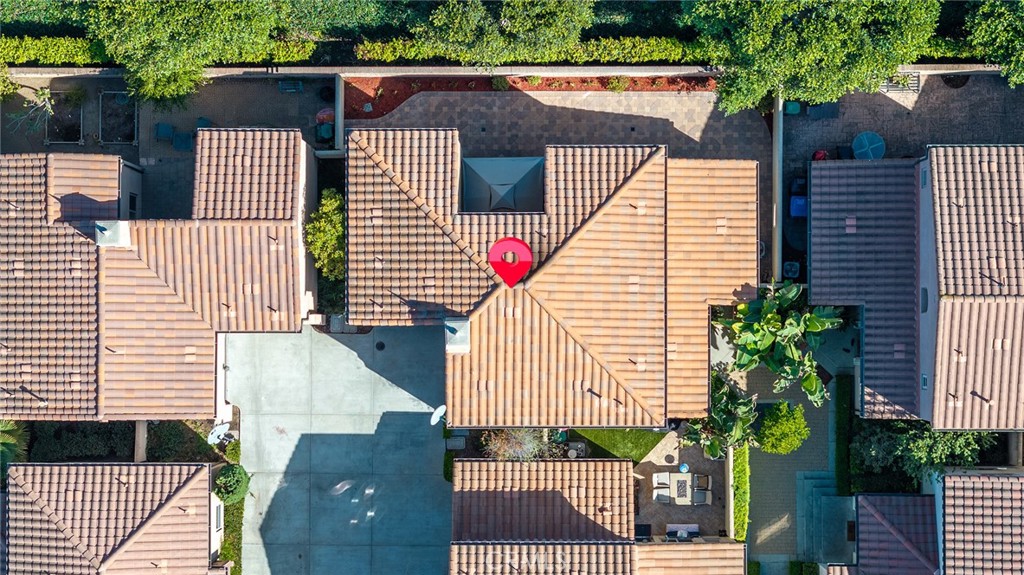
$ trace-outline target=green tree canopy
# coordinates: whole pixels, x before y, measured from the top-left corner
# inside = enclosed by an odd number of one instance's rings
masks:
[[[97,0],[90,5],[87,17],[88,35],[103,42],[108,56],[125,67],[125,78],[131,90],[144,99],[173,99],[191,94],[202,80],[204,67],[222,62],[259,62],[266,58],[272,46],[272,37],[280,23],[273,0],[165,0],[158,2],[147,0]]]
[[[810,430],[806,422],[803,405],[798,404],[794,407],[784,400],[771,406],[765,414],[757,435],[757,440],[762,451],[772,454],[787,454],[797,450],[810,435]]]
[[[899,65],[914,62],[925,49],[935,29],[939,13],[939,0],[852,0],[828,2],[817,0],[700,0],[688,5],[682,20],[696,29],[700,42],[714,65],[726,67],[719,83],[720,107],[728,114],[756,106],[777,92],[787,99],[818,103],[834,101],[852,90],[877,91],[884,79],[897,73]]]
[[[563,52],[577,43],[583,30],[593,24],[593,0],[505,0],[501,2],[484,2],[480,0],[449,0],[430,15],[430,24],[413,29],[414,34],[430,50],[467,65],[495,66],[514,61],[530,61],[530,54],[557,52]]]
[[[973,466],[977,463],[981,449],[995,444],[995,435],[989,432],[941,432],[932,430],[928,423],[921,421],[881,421],[863,420],[861,429],[851,443],[851,466],[883,474],[894,468],[899,469],[916,481],[928,472],[941,472],[946,466]]]
[[[25,460],[27,452],[28,434],[23,423],[9,420],[0,420],[0,480],[5,479],[7,474],[7,466],[11,463]]]
[[[313,257],[315,265],[328,280],[342,280],[345,276],[345,238],[343,197],[337,190],[330,188],[322,191],[320,204],[318,208],[311,216],[305,227],[304,236],[307,247]]]
[[[1011,87],[1024,84],[1024,2],[987,0],[979,6],[977,10],[967,18],[967,27],[969,34],[969,40],[987,62],[1000,65]]]
[[[711,384],[710,413],[706,418],[690,420],[683,436],[687,442],[701,446],[708,457],[715,459],[722,457],[727,449],[756,444],[753,428],[753,424],[757,417],[755,406],[756,397],[748,397],[717,373],[713,373]]]

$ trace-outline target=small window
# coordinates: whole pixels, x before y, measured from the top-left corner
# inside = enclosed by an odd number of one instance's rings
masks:
[[[220,532],[223,528],[223,505],[217,505],[215,515],[215,530]]]
[[[923,390],[927,390],[928,388],[928,379],[927,375],[923,374],[922,373],[921,380],[921,389]]]
[[[927,288],[922,287],[920,291],[921,291],[920,303],[921,309],[921,315],[928,313],[928,293]]]

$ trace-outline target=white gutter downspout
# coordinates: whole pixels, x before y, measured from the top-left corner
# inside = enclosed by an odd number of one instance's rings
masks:
[[[782,230],[784,210],[783,194],[783,101],[781,91],[775,95],[774,105],[772,143],[772,200],[773,204],[772,265],[772,278],[781,282],[783,265],[782,258]]]

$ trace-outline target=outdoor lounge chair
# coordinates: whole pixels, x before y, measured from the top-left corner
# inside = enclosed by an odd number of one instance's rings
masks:
[[[711,490],[711,477],[708,475],[693,474],[693,488],[701,490]]]
[[[692,501],[694,505],[710,505],[712,497],[710,490],[705,490],[695,489],[693,493]]]
[[[663,487],[661,488],[655,488],[653,491],[653,500],[660,503],[667,503],[671,502],[670,491],[668,487]]]
[[[652,477],[653,485],[655,488],[660,487],[669,487],[669,478],[670,474],[667,472],[662,473],[654,473]]]

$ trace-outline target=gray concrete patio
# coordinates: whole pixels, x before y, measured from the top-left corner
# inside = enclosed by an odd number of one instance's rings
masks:
[[[308,329],[300,334],[234,334],[227,336],[228,399],[241,409],[242,463],[253,476],[245,511],[242,558],[246,575],[310,575],[421,574],[446,572],[451,531],[451,485],[442,478],[444,443],[440,429],[429,425],[430,412],[443,401],[444,339],[440,328],[419,327],[413,328],[378,328],[365,335],[327,335]]]

